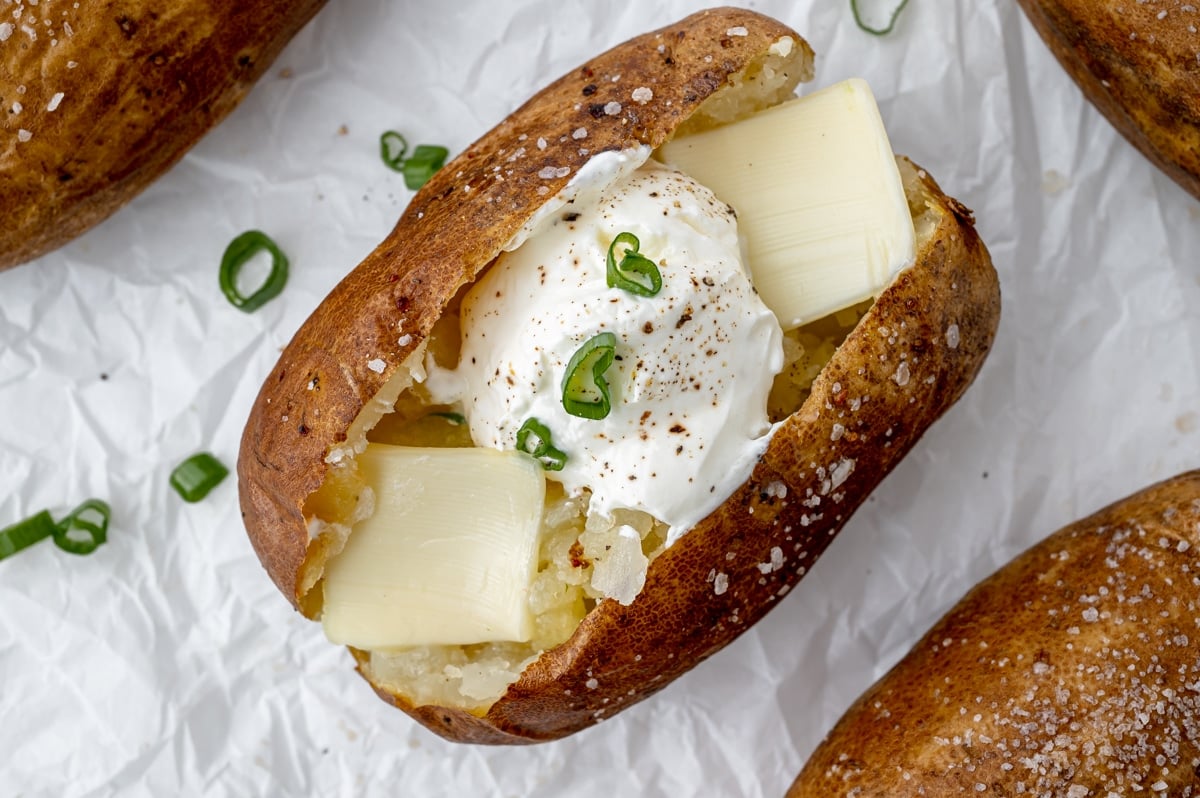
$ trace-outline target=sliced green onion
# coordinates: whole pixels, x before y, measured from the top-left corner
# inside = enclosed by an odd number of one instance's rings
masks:
[[[548,471],[562,471],[568,455],[553,446],[550,430],[536,418],[527,419],[517,433],[516,439],[518,450],[529,454],[540,461],[544,469]]]
[[[107,541],[107,532],[111,511],[107,503],[97,499],[89,499],[76,508],[58,524],[53,536],[55,544],[61,549],[70,553],[80,555],[90,554]],[[82,533],[83,537],[76,533]]]
[[[863,20],[858,5],[860,0],[851,0],[850,3],[856,24],[864,31],[870,34],[878,36],[883,36],[889,34],[894,28],[898,17],[910,0],[903,0],[896,6],[891,15],[887,27],[881,29],[873,28],[866,24]]]
[[[288,277],[288,259],[270,237],[260,231],[250,230],[236,237],[227,247],[221,261],[219,280],[222,291],[231,304],[248,313],[256,310],[282,292]],[[241,295],[236,284],[238,275],[246,262],[264,249],[270,253],[272,261],[271,271],[263,285],[249,297]]]
[[[54,535],[58,529],[53,519],[48,511],[43,510],[35,515],[10,526],[0,530],[0,561],[38,542]]]
[[[567,413],[578,417],[595,420],[603,419],[609,414],[611,407],[609,387],[603,376],[614,360],[617,340],[613,333],[607,332],[598,334],[585,342],[569,361],[562,383],[562,404]]]
[[[429,414],[430,416],[442,418],[457,426],[460,426],[466,422],[465,417],[461,414],[453,412],[434,412]]]
[[[406,186],[409,190],[418,190],[443,166],[448,155],[447,148],[435,145],[418,145],[411,156],[403,164],[402,169]]]
[[[174,469],[170,477],[170,484],[186,502],[193,503],[204,499],[212,489],[228,475],[228,469],[212,455],[207,453],[199,453],[186,460]]]
[[[388,167],[400,173],[403,169],[404,159],[409,145],[403,135],[396,131],[388,130],[383,133],[380,138],[380,153],[383,161]]]
[[[607,285],[627,291],[636,295],[648,297],[654,296],[662,289],[662,278],[658,266],[652,261],[639,253],[640,241],[635,235],[629,232],[622,232],[615,237],[607,252]],[[618,263],[616,256],[616,249],[622,245],[626,247]]]

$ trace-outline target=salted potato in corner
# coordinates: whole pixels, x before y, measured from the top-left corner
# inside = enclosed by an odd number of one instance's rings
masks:
[[[1158,2],[1115,0],[1018,0],[1029,19],[1063,67],[1116,129],[1181,187],[1200,200],[1200,12],[1196,4],[1182,0],[1162,0]]]
[[[894,158],[868,88],[852,80],[795,100],[794,87],[812,76],[812,51],[795,31],[751,11],[709,10],[621,45],[556,80],[444,168],[418,193],[390,236],[332,292],[291,341],[258,397],[243,439],[239,468],[243,515],[255,549],[280,590],[333,641],[348,645],[362,673],[379,695],[449,740],[518,744],[557,738],[595,723],[652,694],[727,644],[775,605],[807,570],[858,505],[973,379],[991,344],[1000,310],[996,275],[966,211],[909,161]]]
[[[1138,795],[1190,798],[1200,793],[1200,473],[1194,470],[1146,489],[1046,538],[975,587],[886,675],[858,699],[815,752],[788,793],[789,798],[1021,795],[1078,798]]]
[[[7,0],[0,15],[0,211],[0,270],[31,260],[61,246],[110,216],[179,160],[208,131],[234,110],[292,37],[321,9],[325,0],[174,0],[168,3],[139,0],[63,2]]]

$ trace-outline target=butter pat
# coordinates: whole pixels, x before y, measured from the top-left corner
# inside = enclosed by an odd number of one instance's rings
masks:
[[[544,504],[545,482],[542,467],[528,455],[480,448],[443,449],[390,446],[372,443],[357,459],[364,480],[377,497],[374,515],[354,526],[343,551],[326,565],[322,625],[331,642],[372,650],[423,645],[464,645],[495,641],[529,641],[534,629],[527,595],[538,563],[538,540]]]
[[[739,230],[746,244],[751,277],[760,295],[786,331],[877,295],[915,259],[915,234],[903,186],[880,115],[867,83],[856,78],[764,111],[739,122],[670,142],[660,147],[660,158],[696,179],[737,211]]]

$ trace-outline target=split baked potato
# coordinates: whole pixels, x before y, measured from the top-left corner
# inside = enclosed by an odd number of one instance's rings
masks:
[[[1140,794],[1186,798],[1200,793],[1200,471],[1195,470],[1146,489],[1046,538],[974,588],[887,674],[857,700],[816,750],[787,795],[791,798],[845,796],[1037,795],[1071,798]]]
[[[0,24],[0,253],[0,270],[25,262],[56,248],[107,218],[175,163],[201,136],[233,110],[290,39],[322,7],[324,0],[270,0],[260,3],[187,0],[165,4],[133,0],[106,0],[80,3],[29,2],[6,5]]]
[[[899,158],[900,201],[915,229],[915,260],[866,304],[787,334],[795,352],[773,384],[773,432],[734,487],[691,529],[667,546],[670,530],[643,513],[634,519],[648,565],[635,593],[619,600],[581,593],[578,576],[592,577],[613,541],[588,549],[591,532],[566,494],[547,479],[547,531],[538,558],[538,582],[530,592],[562,596],[538,617],[538,632],[530,642],[428,647],[397,652],[350,647],[359,670],[380,696],[447,739],[478,743],[524,743],[558,738],[597,722],[650,695],[730,642],[772,608],[802,576],[876,485],[970,384],[989,350],[999,317],[998,279],[968,210],[945,195],[923,170]],[[260,392],[244,433],[238,467],[242,512],[254,548],[278,588],[306,617],[322,617],[325,575],[379,504],[359,468],[374,446],[399,442],[470,447],[450,408],[429,403],[423,381],[439,361],[458,359],[459,315],[471,291],[538,219],[571,223],[571,180],[606,155],[642,159],[682,132],[716,127],[790,98],[798,81],[812,78],[812,51],[794,30],[753,12],[721,7],[620,44],[549,85],[436,174],[414,198],[390,236],[333,290],[291,341]]]
[[[1200,12],[1195,4],[1170,0],[1159,2],[1113,0],[1019,0],[1029,19],[1064,68],[1080,86],[1088,98],[1131,143],[1189,193],[1200,199]]]

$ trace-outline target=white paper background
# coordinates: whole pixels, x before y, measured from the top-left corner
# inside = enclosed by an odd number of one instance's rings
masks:
[[[1010,0],[913,0],[893,35],[880,41],[857,30],[844,0],[755,2],[805,34],[818,53],[818,86],[859,74],[873,84],[896,149],[927,167],[948,191],[974,209],[1001,276],[1005,311],[994,351],[975,386],[875,493],[808,578],[758,628],[653,699],[565,741],[524,749],[463,747],[443,742],[375,699],[342,653],[288,607],[261,570],[242,531],[232,478],[200,505],[186,506],[168,489],[167,476],[179,459],[207,448],[232,465],[251,401],[282,346],[327,290],[384,236],[411,195],[377,157],[377,135],[387,127],[458,152],[543,84],[607,47],[701,7],[685,0],[647,4],[547,0],[438,3],[337,0],[300,34],[238,111],[169,173],[115,217],[59,252],[0,276],[0,526],[47,506],[61,514],[86,496],[107,497],[115,510],[109,544],[84,560],[44,544],[0,565],[0,795],[42,795],[779,796],[842,710],[973,583],[1050,531],[1142,486],[1200,463],[1200,205],[1151,167],[1083,99]],[[226,242],[250,226],[268,231],[292,257],[292,277],[283,297],[251,316],[228,306],[217,288],[217,264]]]

